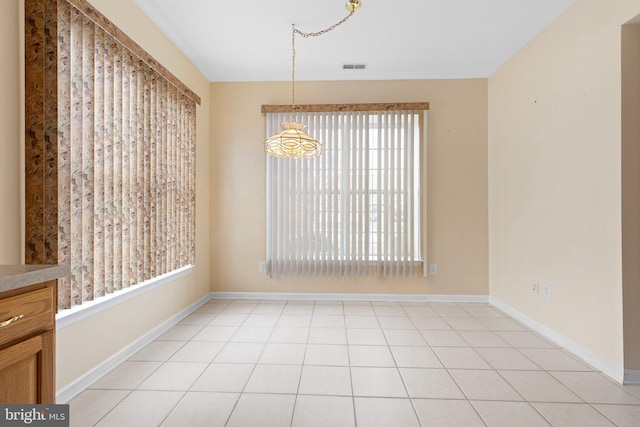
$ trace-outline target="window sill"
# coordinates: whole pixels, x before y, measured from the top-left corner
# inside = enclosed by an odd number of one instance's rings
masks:
[[[56,329],[59,330],[117,305],[123,302],[171,282],[192,272],[194,265],[189,265],[125,289],[99,298],[93,301],[86,302],[81,305],[60,311],[56,315]]]
[[[380,264],[395,263],[395,261],[390,261],[373,259],[363,260],[336,259],[334,260],[295,260],[291,259],[289,260],[274,260],[273,263],[282,262],[286,262],[293,264],[298,263],[316,267],[324,265],[329,266],[356,265],[365,265],[371,267],[375,267]],[[424,260],[411,260],[406,262],[408,266],[415,267],[419,267],[424,264]],[[401,265],[401,262],[397,263]]]
[[[406,264],[385,261],[371,260],[354,261],[346,260],[303,260],[271,261],[271,269],[267,261],[265,274],[269,277],[302,276],[322,276],[349,275],[356,276],[361,275],[363,269],[367,271],[372,275],[377,275],[376,270],[380,267],[393,270],[407,268],[416,270],[424,266],[424,262],[421,260],[406,261]],[[426,277],[425,273],[420,273],[420,276]],[[274,271],[277,264],[278,272]],[[388,277],[396,277],[394,274]]]

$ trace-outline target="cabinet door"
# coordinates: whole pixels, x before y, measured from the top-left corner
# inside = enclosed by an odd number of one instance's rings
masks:
[[[51,331],[15,344],[0,351],[0,404],[28,404],[53,403],[53,397],[51,380],[46,379],[50,374],[51,365],[47,360],[50,352],[49,341]]]

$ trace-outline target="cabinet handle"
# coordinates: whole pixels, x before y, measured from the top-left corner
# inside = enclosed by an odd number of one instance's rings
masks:
[[[20,314],[20,315],[10,318],[7,320],[3,322],[0,322],[0,328],[5,327],[16,321],[20,320],[21,319],[25,316],[24,314]]]

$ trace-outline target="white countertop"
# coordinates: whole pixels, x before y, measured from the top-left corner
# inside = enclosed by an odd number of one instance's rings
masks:
[[[60,278],[69,274],[69,266],[63,265],[0,265],[0,292],[12,290]]]

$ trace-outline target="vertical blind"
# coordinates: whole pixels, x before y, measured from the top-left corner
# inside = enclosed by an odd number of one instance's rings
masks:
[[[68,308],[142,282],[194,263],[195,253],[195,170],[196,102],[109,33],[105,31],[91,18],[66,0],[58,0],[55,11],[57,85],[57,104],[44,106],[53,109],[57,119],[56,147],[55,207],[57,211],[57,263],[71,265],[71,275],[58,281],[58,308]],[[27,184],[27,193],[34,190]],[[28,163],[34,157],[26,155]]]
[[[267,274],[272,276],[289,275],[371,275],[396,277],[414,274],[420,261],[420,167],[422,111],[298,112],[293,119],[307,124],[308,133],[324,145],[323,156],[311,159],[283,159],[267,156],[267,249]],[[280,122],[291,120],[291,113],[266,113],[267,136],[277,132]]]

